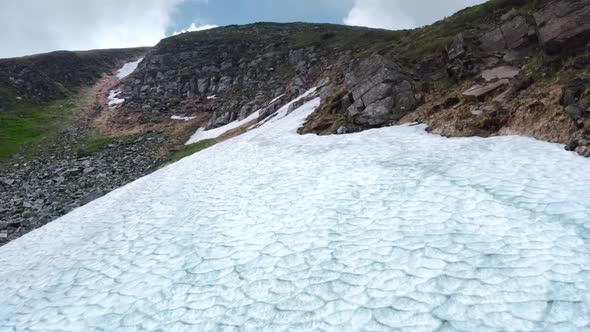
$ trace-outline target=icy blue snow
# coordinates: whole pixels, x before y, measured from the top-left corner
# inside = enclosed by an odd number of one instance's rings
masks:
[[[318,103],[317,98],[279,121],[272,121],[242,136],[213,147],[137,181],[1,248],[0,253],[0,331],[92,331],[315,330],[495,331],[500,330],[525,331],[539,330],[590,331],[590,161],[564,151],[563,147],[520,137],[446,139],[425,133],[423,127],[394,127],[335,137],[299,136],[294,131]]]

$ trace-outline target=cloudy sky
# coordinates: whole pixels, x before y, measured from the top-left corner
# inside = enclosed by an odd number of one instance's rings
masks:
[[[303,21],[310,22],[323,22],[393,29],[415,28],[443,18],[465,7],[484,2],[486,0],[0,0],[0,58],[18,56],[63,49],[76,50],[154,45],[161,39],[176,33],[232,24],[241,24],[264,21],[281,22]]]

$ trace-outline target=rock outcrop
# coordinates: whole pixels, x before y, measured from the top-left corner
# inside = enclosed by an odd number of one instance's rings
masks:
[[[580,128],[584,127],[585,120],[590,114],[590,105],[586,105],[581,102],[582,95],[586,92],[588,81],[580,79],[576,79],[566,83],[563,89],[563,94],[561,98],[561,102],[566,113],[569,114],[576,123],[576,125]]]
[[[563,52],[571,52],[582,49],[586,46],[590,37],[590,1],[586,0],[543,0],[540,5],[541,9],[534,14],[538,29],[539,41],[545,47],[546,51],[552,54]]]
[[[510,66],[501,66],[490,69],[482,71],[482,78],[487,81],[490,81],[498,79],[511,79],[515,77],[520,73],[520,69]]]
[[[536,41],[536,30],[534,24],[530,22],[532,20],[526,16],[514,14],[516,16],[504,16],[505,21],[500,24],[500,26],[494,28],[483,35],[480,40],[482,49],[487,52],[494,53],[517,49],[528,46],[532,43]],[[516,13],[512,11],[508,13]]]
[[[352,105],[347,108],[347,116],[350,121],[357,125],[365,127],[374,127],[397,121],[417,107],[421,101],[421,96],[416,93],[412,80],[406,75],[402,73],[398,65],[382,56],[376,55],[362,62],[354,72],[346,76],[346,83],[349,88]]]
[[[467,90],[463,92],[463,96],[470,98],[475,101],[481,100],[491,93],[495,91],[499,88],[508,84],[509,80],[505,79],[501,79],[492,83],[482,84],[478,84],[473,86]]]
[[[226,124],[236,119],[243,119],[255,111],[270,106],[269,102],[283,94],[288,100],[308,89],[330,67],[347,66],[352,60],[348,51],[335,52],[321,43],[302,44],[293,36],[317,36],[328,41],[335,34],[345,34],[356,28],[327,25],[303,24],[278,24],[265,23],[243,26],[233,26],[196,33],[188,33],[163,40],[151,51],[124,87],[121,95],[126,99],[123,109],[131,112],[145,110],[158,114],[208,112],[211,117],[208,127],[213,128]]]

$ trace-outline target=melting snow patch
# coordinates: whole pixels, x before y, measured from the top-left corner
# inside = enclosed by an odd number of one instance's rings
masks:
[[[270,123],[275,122],[283,118],[287,115],[290,108],[293,104],[305,98],[308,98],[318,91],[318,87],[313,87],[307,91],[302,95],[296,98],[290,102],[286,104],[270,116],[260,123],[253,126],[252,128],[256,127],[260,127],[266,123]]]
[[[120,80],[128,76],[134,72],[137,68],[139,64],[143,59],[144,58],[141,58],[136,61],[130,62],[125,64],[122,68],[118,70],[117,76]]]
[[[0,248],[0,330],[13,331],[40,330],[223,330],[231,326],[238,330],[395,330],[418,331],[451,330],[488,331],[587,330],[590,323],[590,172],[590,160],[563,151],[563,147],[522,137],[466,138],[448,139],[426,133],[424,125],[392,127],[339,136],[298,135],[295,131],[320,102],[316,98],[282,118],[193,155],[130,184]]]
[[[116,107],[117,105],[121,104],[126,100],[124,99],[116,97],[122,92],[119,90],[111,90],[108,97],[108,105],[112,108]]]
[[[278,101],[280,99],[284,96],[285,96],[285,94],[281,94],[281,95],[275,98],[271,101],[270,100],[269,105],[271,105]]]
[[[197,142],[202,140],[216,138],[231,130],[242,126],[258,118],[260,113],[258,110],[246,118],[240,121],[235,121],[221,127],[209,130],[206,130],[203,128],[198,129],[196,133],[184,144],[189,145]]]
[[[171,118],[172,120],[183,121],[189,121],[194,119],[197,117],[180,116],[172,115]]]

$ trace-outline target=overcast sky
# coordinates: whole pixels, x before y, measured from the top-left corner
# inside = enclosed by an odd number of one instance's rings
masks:
[[[161,39],[176,33],[232,24],[242,24],[262,21],[283,22],[301,21],[310,22],[322,22],[366,26],[390,29],[414,28],[437,21],[465,7],[484,2],[484,0],[258,0],[0,0],[0,57],[11,57],[63,49],[77,50],[155,45]]]

